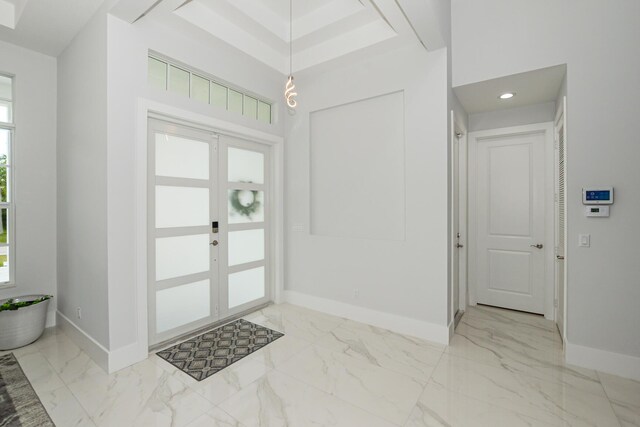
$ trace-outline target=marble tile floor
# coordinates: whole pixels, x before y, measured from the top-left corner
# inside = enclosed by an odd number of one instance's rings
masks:
[[[640,382],[566,365],[562,361],[562,345],[554,324],[538,316],[481,306],[469,308],[461,320],[451,345],[447,347],[291,305],[284,304],[267,307],[244,318],[285,333],[284,337],[200,383],[153,354],[148,359],[114,374],[107,375],[61,331],[51,327],[35,344],[13,351],[34,388],[57,426],[152,426],[201,427],[234,426],[243,427],[266,426],[422,427],[427,426],[586,426],[621,427],[640,426]]]

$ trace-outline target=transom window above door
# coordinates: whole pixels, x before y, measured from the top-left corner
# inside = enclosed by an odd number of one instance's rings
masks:
[[[172,62],[159,56],[148,55],[148,84],[155,88],[180,94],[195,100],[228,110],[259,121],[266,124],[272,124],[272,104],[242,89],[234,88],[218,79],[212,77],[208,77],[203,73]]]

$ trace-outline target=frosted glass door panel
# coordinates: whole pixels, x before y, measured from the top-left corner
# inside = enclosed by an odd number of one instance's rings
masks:
[[[260,191],[244,190],[228,190],[228,220],[229,224],[260,222],[264,222],[264,192]]]
[[[156,134],[156,175],[161,176],[209,180],[209,143],[163,134]]]
[[[184,187],[164,186],[156,186],[156,228],[197,226],[208,225],[209,221],[209,188]]]
[[[161,280],[183,276],[191,274],[209,271],[210,267],[210,262],[209,237],[207,233],[202,235],[191,235],[175,237],[159,238],[156,239],[156,280]]]
[[[210,280],[205,280],[158,291],[156,294],[156,330],[160,333],[206,317],[210,316]]]
[[[257,261],[264,259],[264,229],[257,229],[255,230],[248,230],[229,232],[228,237],[228,262],[230,266]]]
[[[228,275],[229,295],[229,309],[255,300],[265,296],[265,271],[264,267],[256,268]]]
[[[236,148],[228,147],[228,182],[239,182],[264,184],[264,155],[259,152],[252,151]]]

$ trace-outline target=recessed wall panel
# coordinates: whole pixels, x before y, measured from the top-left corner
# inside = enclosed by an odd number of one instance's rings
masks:
[[[393,240],[404,240],[405,230],[405,162],[404,131],[404,92],[396,92],[310,113],[310,222],[312,234],[348,238],[359,238]]]

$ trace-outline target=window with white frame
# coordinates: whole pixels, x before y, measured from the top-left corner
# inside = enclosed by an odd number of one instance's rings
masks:
[[[0,74],[0,286],[13,283],[14,273],[13,269],[15,256],[14,209],[12,189],[13,164],[12,149],[14,131],[13,108],[13,77]]]
[[[219,107],[268,124],[272,124],[272,105],[268,102],[237,88],[233,88],[213,77],[208,77],[196,70],[191,70],[181,65],[174,64],[170,61],[163,58],[149,55],[148,60],[148,82],[150,86],[160,89],[181,94],[195,100]]]

